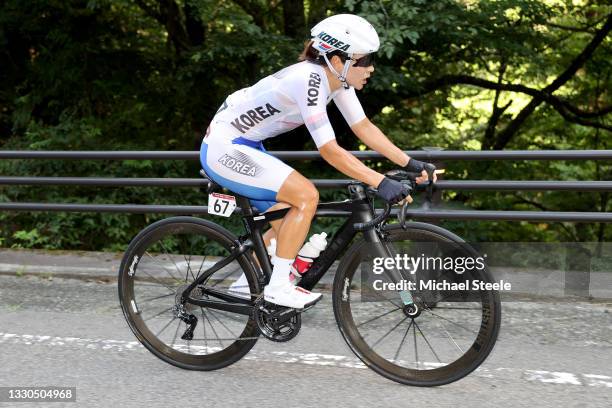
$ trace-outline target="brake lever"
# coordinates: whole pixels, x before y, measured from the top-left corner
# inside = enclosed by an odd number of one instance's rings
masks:
[[[427,184],[425,189],[426,193],[425,200],[423,204],[423,209],[427,210],[431,208],[432,204],[433,193],[433,189],[434,185],[433,178],[436,168],[432,163],[425,163],[425,170],[428,176]]]
[[[408,204],[408,201],[404,201],[402,207],[398,213],[398,220],[402,229],[406,230],[407,228],[405,224],[406,218],[406,212]]]

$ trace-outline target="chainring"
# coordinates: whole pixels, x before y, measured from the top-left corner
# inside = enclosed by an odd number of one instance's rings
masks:
[[[291,340],[299,333],[301,326],[301,314],[294,309],[278,306],[264,301],[261,299],[255,302],[253,309],[253,317],[262,335],[269,340],[276,342],[285,342]]]

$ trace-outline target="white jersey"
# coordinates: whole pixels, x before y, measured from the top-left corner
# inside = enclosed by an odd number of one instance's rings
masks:
[[[332,93],[323,66],[304,61],[288,67],[272,75],[266,77],[250,87],[242,89],[230,95],[214,117],[211,129],[212,138],[218,137],[231,138],[239,137],[256,142],[290,131],[305,123],[318,149],[336,137],[327,115],[327,105],[332,98],[350,127],[366,117],[353,86],[348,89],[340,88]]]

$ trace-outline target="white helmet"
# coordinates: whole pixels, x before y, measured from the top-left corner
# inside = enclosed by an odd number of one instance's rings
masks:
[[[380,44],[379,38],[377,33],[373,26],[363,18],[356,15],[348,14],[339,14],[327,18],[320,22],[312,28],[311,33],[313,43],[312,45],[323,57],[329,68],[338,78],[341,82],[344,88],[348,90],[349,86],[346,80],[346,76],[351,65],[351,59],[354,54],[369,54],[378,51]],[[334,51],[340,51],[347,54],[349,58],[345,62],[342,73],[338,73],[329,61],[327,54]]]
[[[379,38],[375,29],[369,22],[360,16],[349,14],[339,14],[327,18],[320,22],[312,28],[311,33],[313,43],[313,47],[323,54],[337,50],[343,51],[348,54],[368,54],[378,51],[380,44]]]

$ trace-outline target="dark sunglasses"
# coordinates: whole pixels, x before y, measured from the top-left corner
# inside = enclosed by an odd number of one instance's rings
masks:
[[[366,67],[373,66],[374,64],[374,53],[372,53],[364,56],[358,59],[351,59],[356,63],[352,66],[357,67]]]

